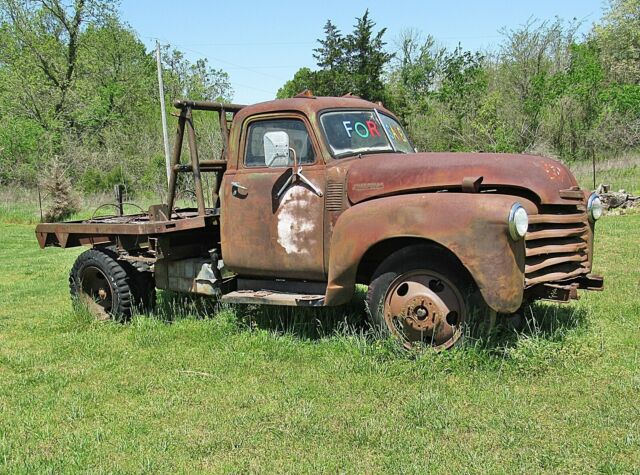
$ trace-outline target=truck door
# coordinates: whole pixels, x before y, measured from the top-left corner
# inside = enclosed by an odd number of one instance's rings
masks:
[[[223,182],[221,233],[224,263],[229,269],[241,275],[272,278],[283,278],[313,280],[325,280],[323,251],[325,170],[316,140],[305,117],[290,114],[258,117],[243,126],[237,169],[226,172]],[[267,132],[285,131],[289,138],[289,147],[294,150],[304,179],[295,176],[292,162],[269,167],[265,163],[264,137]]]

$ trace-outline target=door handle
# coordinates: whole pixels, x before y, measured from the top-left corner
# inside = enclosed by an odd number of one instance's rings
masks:
[[[231,183],[232,188],[239,189],[247,192],[248,188],[235,181],[231,182]]]

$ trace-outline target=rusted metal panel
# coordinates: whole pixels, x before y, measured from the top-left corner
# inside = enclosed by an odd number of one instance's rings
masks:
[[[531,216],[529,218],[529,224],[547,223],[568,224],[579,223],[581,224],[587,222],[587,217],[586,213],[578,212],[580,213],[564,214],[542,214]]]
[[[525,273],[529,274],[549,267],[564,263],[571,262],[583,262],[588,260],[588,256],[579,254],[565,255],[567,256],[548,258],[543,260],[535,264],[527,264],[525,267]]]
[[[541,283],[562,282],[587,274],[591,271],[592,226],[587,217],[586,213],[580,210],[578,205],[573,206],[546,206],[542,214],[531,216],[529,230],[525,236],[526,248],[525,287],[531,287]],[[580,197],[584,201],[584,195],[581,190]]]
[[[562,285],[550,284],[543,284],[537,285],[529,289],[525,293],[525,298],[532,300],[539,300],[537,299],[552,301],[562,303],[566,303],[573,299],[578,300],[579,296],[577,292],[579,286],[576,282],[571,284]]]
[[[526,256],[529,257],[551,254],[570,253],[574,253],[582,251],[587,249],[588,245],[584,242],[577,243],[569,244],[547,245],[544,244],[537,247],[527,247],[526,252]]]
[[[104,242],[115,242],[117,236],[153,236],[192,230],[203,229],[214,225],[218,217],[212,214],[205,216],[198,216],[191,212],[186,212],[188,217],[181,218],[174,213],[175,219],[171,221],[151,221],[147,215],[131,215],[120,217],[97,218],[93,220],[61,223],[42,223],[36,226],[36,235],[41,247],[49,246],[72,247],[87,243],[94,244]]]
[[[574,236],[580,236],[584,234],[587,229],[587,226],[579,226],[577,227],[557,229],[547,229],[536,231],[528,232],[525,238],[527,241],[549,238],[562,238]]]
[[[349,166],[348,189],[349,200],[354,204],[377,197],[410,192],[443,190],[460,191],[463,187],[463,177],[471,175],[484,177],[479,189],[510,189],[533,194],[543,203],[565,204],[576,201],[562,198],[558,190],[576,183],[574,177],[564,165],[551,159],[536,156],[513,154],[463,153],[423,153],[407,155],[385,153],[366,156],[362,159],[349,159],[345,166]],[[549,170],[553,170],[551,176]]]
[[[224,302],[238,304],[262,304],[284,306],[313,307],[320,307],[324,305],[324,295],[299,294],[293,293],[282,293],[266,290],[238,290],[226,294],[220,299]]]
[[[231,270],[240,274],[267,277],[319,280],[325,279],[323,259],[323,233],[324,199],[302,184],[290,185],[280,197],[276,196],[291,170],[282,168],[244,169],[225,175],[222,187],[222,207],[224,211],[221,220],[221,232],[223,253],[226,266]],[[321,165],[303,167],[304,176],[317,186],[324,190],[324,171]],[[247,189],[239,189],[233,183]]]
[[[516,200],[514,196],[450,193],[395,196],[363,203],[350,208],[341,215],[336,224],[331,241],[330,270],[326,301],[328,305],[343,303],[351,297],[356,279],[356,273],[361,258],[370,247],[385,240],[400,237],[419,238],[432,241],[452,251],[469,271],[489,306],[499,312],[513,312],[521,305],[524,279],[524,240],[514,241],[508,237],[507,220],[510,208]],[[519,198],[520,202],[535,210],[535,205]]]
[[[318,141],[311,125],[305,117],[298,114],[283,113],[252,116],[252,121],[271,119],[300,119],[307,128],[316,159],[315,163],[302,166],[302,174],[321,192],[321,196],[312,188],[301,182],[291,183],[279,197],[278,194],[292,174],[292,167],[273,168],[240,166],[228,169],[222,181],[221,206],[224,210],[221,219],[221,239],[225,264],[228,269],[241,275],[316,280],[326,280],[324,261],[324,220],[326,173]],[[244,124],[241,149],[245,150],[246,136],[248,124]]]
[[[248,106],[238,104],[226,103],[222,103],[210,101],[196,101],[183,99],[174,101],[174,107],[181,109],[189,108],[193,110],[216,111],[225,111],[235,113]]]

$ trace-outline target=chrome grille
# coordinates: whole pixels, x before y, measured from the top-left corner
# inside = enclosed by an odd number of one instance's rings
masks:
[[[590,228],[586,212],[583,207],[552,206],[544,208],[541,214],[529,216],[529,229],[525,237],[526,250],[525,273],[525,286],[528,287],[542,283],[567,280],[588,273],[591,266],[589,253],[590,245]]]

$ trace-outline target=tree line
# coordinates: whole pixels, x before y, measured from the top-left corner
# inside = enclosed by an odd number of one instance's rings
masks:
[[[534,151],[572,161],[620,152],[640,146],[640,0],[610,0],[601,20],[585,35],[578,35],[579,23],[559,20],[546,21],[531,20],[517,28],[501,30],[502,40],[494,51],[483,52],[441,47],[433,37],[414,30],[405,31],[389,45],[384,27],[378,28],[366,10],[345,35],[329,20],[314,52],[317,68],[301,68],[278,92],[277,97],[290,97],[308,88],[318,95],[342,95],[350,93],[374,101],[381,101],[399,116],[420,150],[515,152]],[[76,189],[86,192],[109,190],[116,183],[125,183],[132,190],[163,189],[165,181],[154,51],[148,51],[133,29],[120,20],[116,0],[0,0],[0,184],[32,187],[53,170],[64,170]],[[177,97],[230,101],[233,93],[228,74],[200,59],[190,63],[180,50],[164,45],[162,55],[167,104]],[[215,117],[197,116],[200,146],[215,153],[220,144]]]
[[[345,35],[329,19],[314,54],[318,69],[301,68],[278,92],[278,97],[290,97],[306,88],[320,95],[342,95],[350,93],[374,101],[381,101],[401,118],[419,149],[441,151],[538,152],[568,160],[591,158],[597,154],[613,154],[640,146],[640,0],[611,0],[601,20],[586,35],[578,36],[579,22],[558,20],[548,21],[530,20],[518,28],[500,30],[502,39],[497,50],[490,52],[465,51],[461,46],[450,48],[439,46],[433,37],[414,30],[404,31],[397,40],[392,53],[388,53],[384,39],[386,28],[377,30],[367,11],[357,19],[352,32]]]

